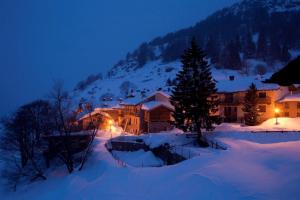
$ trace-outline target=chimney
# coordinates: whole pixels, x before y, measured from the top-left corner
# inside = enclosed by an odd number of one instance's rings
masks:
[[[229,80],[232,81],[236,80],[235,79],[235,76],[231,75],[230,77],[229,75]]]

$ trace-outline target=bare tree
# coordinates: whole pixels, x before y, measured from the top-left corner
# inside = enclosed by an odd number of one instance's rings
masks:
[[[69,173],[72,173],[74,169],[74,161],[73,154],[71,146],[71,139],[70,139],[72,128],[71,130],[72,119],[74,119],[74,115],[75,115],[71,110],[71,106],[72,104],[71,99],[68,93],[64,90],[62,81],[59,81],[55,82],[51,91],[49,97],[53,107],[53,115],[56,127],[55,128],[56,132],[57,130],[62,141],[63,146],[61,151],[59,151],[58,157],[61,159],[66,166]]]
[[[93,117],[91,113],[92,113],[92,105],[86,102],[85,107],[86,112],[88,112],[91,128],[90,130],[91,138],[87,147],[83,154],[79,168],[79,171],[82,170],[83,167],[87,159],[89,154],[90,154],[92,150],[92,146],[94,139],[95,138],[98,131],[99,126],[102,121],[102,118],[96,117],[98,118]]]

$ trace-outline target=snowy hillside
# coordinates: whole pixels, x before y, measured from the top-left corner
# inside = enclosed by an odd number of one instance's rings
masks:
[[[171,62],[166,64],[160,61],[154,61],[148,63],[142,68],[137,69],[133,71],[120,70],[116,75],[95,81],[83,90],[76,90],[73,94],[77,103],[81,100],[91,102],[96,107],[110,107],[117,106],[121,103],[137,103],[147,96],[158,90],[170,93],[172,88],[172,82],[175,77],[177,72],[181,69],[181,64],[179,61]],[[271,75],[271,72],[263,76],[255,75],[255,72],[250,73],[253,75],[242,75],[240,72],[232,70],[222,70],[213,68],[212,72],[214,77],[217,82],[217,87],[219,92],[240,91],[246,90],[252,82],[256,84],[259,89],[273,89],[278,87],[277,85],[269,84],[264,84],[260,82]],[[234,76],[234,80],[229,80],[229,76]]]
[[[243,68],[245,59],[252,59],[264,61],[269,70],[274,71],[274,64],[280,61],[282,66],[294,56],[289,51],[300,50],[300,41],[298,36],[300,31],[300,2],[297,0],[243,0],[233,5],[216,12],[204,20],[189,28],[170,33],[162,37],[158,37],[148,42],[145,42],[132,52],[128,53],[126,57],[118,62],[109,72],[110,75],[118,74],[118,70],[135,70],[142,67],[147,63],[153,61],[161,60],[167,63],[179,59],[183,51],[189,45],[189,41],[194,37],[196,38],[199,46],[206,51],[213,64],[230,69],[239,69]]]
[[[183,29],[165,36],[156,38],[149,42],[143,43],[134,51],[130,53],[111,68],[105,76],[95,75],[90,77],[73,92],[76,102],[83,101],[87,101],[92,102],[94,106],[103,107],[117,106],[121,102],[135,103],[157,90],[161,90],[168,93],[171,91],[171,86],[176,74],[180,68],[180,64],[179,60],[183,50],[187,48],[192,37],[196,37],[198,44],[207,54],[207,58],[213,66],[213,74],[217,82],[218,91],[234,91],[245,90],[253,81],[261,89],[274,88],[274,85],[265,85],[261,83],[261,80],[268,78],[271,74],[286,65],[288,61],[297,57],[300,53],[300,42],[299,38],[300,28],[300,2],[296,0],[269,0],[265,1],[255,0],[243,0],[238,3],[214,13],[205,20],[200,22],[191,28]],[[229,76],[235,76],[235,81],[229,81]],[[256,74],[265,74],[263,77]]]

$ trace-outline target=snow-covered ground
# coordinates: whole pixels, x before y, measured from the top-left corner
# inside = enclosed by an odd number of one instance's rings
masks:
[[[137,161],[152,162],[156,159],[151,154],[141,151],[130,154],[122,152],[116,153],[130,164],[125,167],[114,159],[104,146],[109,137],[98,137],[95,142],[95,150],[82,171],[68,175],[64,167],[48,173],[48,180],[36,182],[29,185],[20,187],[16,193],[2,193],[2,199],[87,199],[150,199],[254,199],[300,199],[300,133],[253,133],[243,127],[237,125],[231,127],[227,124],[223,124],[210,136],[227,146],[229,150],[198,149],[199,155],[175,165],[159,167],[140,167]],[[169,136],[173,141],[178,142],[175,138],[181,136],[173,132],[171,133],[163,133],[149,138],[148,144],[158,144],[160,140],[165,142]],[[267,126],[268,121],[260,127],[252,127],[251,131]]]
[[[138,167],[159,167],[164,165],[162,164],[164,164],[162,160],[158,158],[150,151],[145,152],[144,150],[141,150],[133,152],[129,152],[113,151],[112,153],[115,158],[118,159],[131,166]]]
[[[219,126],[217,126],[215,131],[220,132],[218,131],[227,132],[237,132],[262,131],[300,131],[300,118],[286,118],[282,117],[277,119],[278,123],[277,125],[276,123],[276,119],[272,118],[262,123],[261,125],[257,126],[247,126],[236,123],[224,123]]]

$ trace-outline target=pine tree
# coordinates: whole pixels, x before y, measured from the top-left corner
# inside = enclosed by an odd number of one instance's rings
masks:
[[[252,39],[252,36],[250,32],[248,32],[246,36],[245,43],[245,58],[253,58],[255,56],[256,48],[256,47]]]
[[[236,45],[237,44],[233,41],[231,41],[226,47],[223,52],[223,64],[225,67],[226,68],[236,70],[240,70],[242,65],[242,64],[239,53],[238,48]]]
[[[239,35],[236,35],[235,39],[234,44],[238,52],[240,52],[242,49],[241,45],[241,41]]]
[[[257,47],[257,57],[260,58],[265,59],[268,51],[268,45],[266,36],[264,31],[262,31],[259,35],[259,37]]]
[[[213,130],[213,123],[217,122],[217,118],[210,115],[217,111],[218,102],[216,94],[217,91],[215,82],[212,77],[210,67],[205,59],[204,52],[198,48],[196,41],[193,39],[191,43],[191,47],[186,50],[182,56],[181,60],[182,64],[182,70],[176,75],[176,84],[172,92],[171,101],[175,108],[174,116],[176,127],[181,128],[185,131],[196,131],[198,135],[198,141],[201,146],[206,146],[207,144],[202,137],[201,127],[207,130]]]
[[[243,110],[245,113],[245,117],[244,115],[245,120],[245,124],[251,126],[257,125],[259,120],[258,121],[259,116],[258,109],[258,100],[257,89],[255,85],[255,84],[252,83],[247,91],[247,92],[244,98],[244,106]]]
[[[211,63],[218,64],[219,62],[219,54],[218,47],[221,45],[219,45],[217,40],[211,36],[208,41],[205,48],[206,51],[208,56],[211,58]]]
[[[291,56],[289,52],[288,47],[285,45],[284,44],[281,50],[280,60],[284,62],[288,62],[290,60]]]
[[[281,49],[279,43],[279,41],[274,38],[271,38],[269,49],[269,57],[272,61],[279,60],[281,57]]]

